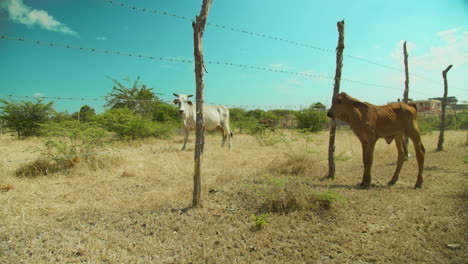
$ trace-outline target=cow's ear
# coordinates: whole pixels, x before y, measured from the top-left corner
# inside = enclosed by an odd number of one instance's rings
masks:
[[[187,95],[187,98],[194,96],[192,95]]]
[[[190,105],[192,105],[194,104],[190,101],[188,101],[186,102]]]
[[[174,99],[173,102],[173,104],[178,104],[179,102],[179,100],[178,99]]]
[[[357,102],[353,102],[352,105],[357,108],[364,108],[366,109],[370,107],[366,104],[358,101]]]
[[[173,93],[174,96],[179,97],[179,95],[175,93]]]

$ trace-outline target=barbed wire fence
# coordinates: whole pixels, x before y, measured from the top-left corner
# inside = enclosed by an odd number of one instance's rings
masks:
[[[103,49],[92,48],[51,42],[47,42],[3,35],[0,35],[0,39],[27,43],[58,48],[64,48],[95,53],[123,56],[141,59],[164,61],[195,64],[194,60],[154,56]],[[284,74],[296,75],[298,76],[328,80],[333,81],[334,77],[323,74],[314,74],[303,72],[297,72],[269,67],[248,65],[223,61],[211,61],[207,60],[206,64],[226,66]],[[208,22],[207,25],[223,29],[242,33],[254,37],[258,37],[304,47],[336,55],[336,51],[315,46],[310,44],[302,43],[271,35],[251,31],[244,29]],[[155,9],[150,9],[129,5],[124,3],[111,0],[101,0],[107,3],[141,12],[147,12],[162,15],[192,22],[194,22],[194,19],[179,15]],[[7,98],[38,99],[65,100],[98,101],[105,101],[106,97],[88,98],[49,96],[37,96],[15,95],[9,94],[7,95],[0,95],[0,97]],[[290,108],[304,109],[308,105],[244,105],[222,104],[230,108],[274,109],[292,109]],[[106,151],[92,153],[78,154],[73,156],[105,155],[115,153],[164,149],[178,149],[180,145],[167,146]],[[395,71],[404,72],[404,70],[355,55],[344,54],[345,57],[375,65],[384,68]],[[401,88],[385,85],[366,82],[348,78],[340,78],[343,81],[369,86],[402,91]],[[409,75],[434,83],[436,82],[427,77],[416,74]],[[4,163],[19,162],[29,161],[27,160],[3,160]],[[118,99],[118,100],[141,101],[156,101],[154,100]],[[412,92],[427,96],[428,94],[413,89]],[[261,141],[264,139],[258,139],[253,142]],[[219,142],[206,144],[221,144]],[[160,95],[168,95],[163,93],[157,93]],[[166,103],[172,103],[169,101],[162,101]]]
[[[253,37],[258,37],[281,42],[293,45],[312,49],[327,53],[336,54],[336,50],[329,49],[306,43],[299,42],[290,40],[282,37],[275,36],[268,34],[255,32],[248,30],[220,24],[216,23],[209,22],[205,23],[209,26],[217,27],[226,30],[243,33]],[[194,19],[184,16],[160,10],[140,7],[112,0],[101,0],[104,2],[136,11],[151,13],[188,21],[193,22]],[[399,68],[381,63],[364,57],[350,54],[343,54],[343,56],[349,58],[378,66],[384,68],[403,73],[406,71],[403,68]],[[410,76],[416,77],[430,82],[437,85],[440,85],[440,82],[426,76],[420,74],[410,73]]]

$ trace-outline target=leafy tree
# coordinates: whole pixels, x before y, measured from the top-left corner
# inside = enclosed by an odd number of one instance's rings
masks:
[[[131,88],[128,88],[118,81],[114,79],[110,79],[118,86],[114,86],[111,92],[106,97],[107,102],[105,106],[111,108],[109,109],[125,108],[129,109],[140,116],[151,117],[153,112],[156,108],[157,105],[154,103],[161,103],[161,100],[152,92],[153,88],[149,88],[145,85],[140,83],[140,76],[134,82]]]
[[[318,111],[314,109],[314,105],[312,105],[308,108],[300,111],[296,113],[297,120],[299,129],[304,129],[311,132],[317,132],[323,129],[329,121],[324,111]]]
[[[275,118],[278,119],[286,118],[292,114],[293,114],[297,111],[285,109],[272,109],[274,110],[270,110],[266,113],[271,114],[272,114],[277,117]]]
[[[0,102],[4,104],[0,108],[0,115],[7,123],[7,127],[13,129],[17,132],[18,138],[23,138],[39,134],[40,128],[40,124],[44,123],[51,118],[55,111],[52,107],[53,102],[45,103],[39,99],[35,102],[25,101],[20,101],[18,102],[2,100],[0,98]]]
[[[66,111],[64,112],[55,112],[51,118],[50,119],[50,120],[58,123],[61,122],[69,121],[74,119],[73,116]]]
[[[314,104],[313,107],[313,108],[318,109],[326,109],[325,105],[319,102],[318,102]]]
[[[95,109],[87,105],[85,105],[80,108],[80,111],[73,114],[73,119],[78,120],[82,122],[88,122],[92,121],[93,117],[96,115],[95,110]]]
[[[250,110],[247,112],[247,116],[252,117],[253,117],[258,120],[263,119],[263,115],[264,116],[266,112],[264,110],[258,109],[254,109],[256,110]]]

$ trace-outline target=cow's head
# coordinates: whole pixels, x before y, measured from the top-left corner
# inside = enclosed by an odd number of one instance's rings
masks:
[[[193,105],[193,103],[187,98],[194,96],[192,95],[177,94],[173,93],[173,95],[177,97],[177,99],[174,99],[173,102],[174,104],[178,105],[179,114],[182,115],[187,111],[187,105]]]
[[[339,119],[349,123],[349,114],[354,112],[358,109],[366,109],[370,107],[368,105],[354,98],[343,92],[335,97],[333,101],[332,105],[327,114],[328,117],[335,119]]]

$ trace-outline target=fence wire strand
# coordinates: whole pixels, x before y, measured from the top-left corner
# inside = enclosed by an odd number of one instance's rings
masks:
[[[22,42],[27,42],[40,45],[55,47],[62,47],[72,49],[94,52],[101,53],[118,55],[139,58],[155,60],[176,62],[187,63],[196,63],[192,60],[177,59],[171,58],[150,56],[146,55],[129,53],[116,51],[107,50],[92,48],[80,47],[69,45],[25,39],[26,38],[19,38],[2,35],[0,35],[0,39],[12,40]],[[334,80],[334,77],[322,74],[313,74],[302,72],[297,72],[285,70],[278,69],[269,67],[253,66],[249,65],[218,61],[205,61],[206,64],[215,65],[221,65],[249,69],[271,72],[295,75],[305,77],[309,77],[319,79]],[[347,78],[341,78],[341,80],[349,82],[368,86],[384,88],[385,89],[402,90],[399,88],[385,85],[370,83],[365,82]],[[414,90],[412,91],[427,96],[427,94]]]
[[[238,32],[252,36],[273,40],[282,42],[294,45],[313,49],[328,53],[336,54],[338,52],[336,50],[328,49],[309,44],[299,42],[290,40],[284,38],[262,33],[259,33],[243,29],[216,23],[207,22],[206,24],[209,26],[213,26],[227,30]],[[172,17],[187,21],[194,22],[195,20],[191,18],[164,11],[159,10],[155,9],[144,8],[131,5],[124,3],[111,0],[103,0],[104,2],[137,11],[146,12]],[[369,59],[358,56],[347,54],[343,54],[343,56],[356,60],[375,65],[384,68],[404,73],[406,70],[399,68],[380,63]],[[410,76],[416,77],[427,81],[435,84],[438,83],[434,80],[425,76],[418,74],[411,73]]]

